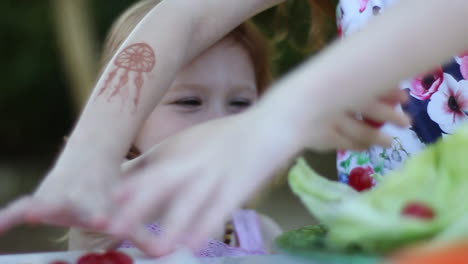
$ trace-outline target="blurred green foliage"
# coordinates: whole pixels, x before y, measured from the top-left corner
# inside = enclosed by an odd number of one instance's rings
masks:
[[[2,13],[0,17],[0,74],[1,78],[0,101],[0,158],[5,159],[23,158],[29,156],[45,155],[51,158],[56,154],[62,144],[62,137],[69,133],[76,118],[72,108],[72,104],[60,52],[55,34],[53,10],[50,1],[37,1],[5,0],[0,2]],[[261,28],[271,41],[276,50],[273,59],[275,75],[281,75],[318,50],[310,33],[311,26],[315,21],[307,0],[291,0],[280,6],[270,9],[257,16],[254,20]],[[95,27],[98,50],[112,21],[135,0],[100,0],[98,1],[89,1],[92,23]],[[335,37],[334,18],[330,18],[321,22],[323,41],[328,42]]]
[[[2,149],[0,155],[9,157],[26,153],[43,153],[46,149],[50,151],[49,143],[64,133],[71,120],[70,101],[65,85],[64,74],[58,57],[51,18],[47,1],[18,1],[10,0],[0,2],[0,9],[3,13],[0,17],[0,72],[2,87],[0,91],[0,145]]]
[[[7,0],[0,2],[0,9],[3,13],[0,17],[0,73],[2,85],[0,91],[0,154],[1,160],[20,159],[30,156],[46,155],[52,158],[58,152],[62,142],[62,138],[69,133],[76,118],[71,100],[60,51],[55,33],[54,18],[51,1],[29,1]],[[89,1],[93,22],[96,27],[98,43],[102,42],[108,28],[115,17],[133,1],[129,0],[114,0],[110,1]]]
[[[306,58],[314,54],[320,49],[322,45],[331,41],[336,37],[336,31],[335,18],[325,14],[323,14],[323,10],[317,10],[318,6],[310,6],[309,0],[290,0],[281,5],[270,9],[253,18],[256,23],[271,41],[274,51],[273,58],[273,69],[276,76],[281,76],[299,64]],[[324,1],[329,1],[331,6],[336,6],[337,0],[317,0],[317,2]],[[314,18],[314,14],[320,15]],[[318,28],[318,32],[313,30]]]

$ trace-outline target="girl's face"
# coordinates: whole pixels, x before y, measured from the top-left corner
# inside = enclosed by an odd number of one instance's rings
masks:
[[[151,114],[138,135],[135,143],[137,148],[143,152],[170,136],[182,130],[203,122],[241,112],[257,101],[258,97],[254,68],[247,53],[241,45],[227,38],[211,47],[191,63],[182,69],[164,96]]]

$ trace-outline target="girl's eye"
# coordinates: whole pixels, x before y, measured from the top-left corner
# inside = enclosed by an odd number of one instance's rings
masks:
[[[246,99],[237,99],[230,101],[229,105],[235,107],[240,108],[244,108],[248,107],[253,103],[250,100]]]
[[[195,107],[203,105],[201,99],[195,97],[191,97],[189,98],[185,98],[177,100],[173,103],[173,104],[185,107]]]

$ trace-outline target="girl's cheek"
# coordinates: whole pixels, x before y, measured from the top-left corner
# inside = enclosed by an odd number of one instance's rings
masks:
[[[175,112],[168,116],[163,125],[168,134],[170,134],[166,136],[170,136],[181,131],[182,130],[189,128],[199,123],[198,119],[198,115],[197,113],[189,112]]]

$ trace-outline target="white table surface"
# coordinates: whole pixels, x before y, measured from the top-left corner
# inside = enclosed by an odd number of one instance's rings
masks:
[[[134,264],[255,264],[306,264],[304,263],[313,264],[313,262],[288,256],[282,255],[259,256],[241,257],[217,258],[195,258],[185,251],[180,251],[167,257],[158,259],[149,259],[142,256],[141,254],[134,250],[122,250],[127,254],[133,257],[134,260]],[[63,252],[41,253],[22,254],[4,255],[0,255],[0,264],[49,264],[53,261],[60,260],[65,260],[71,264],[75,264],[78,258],[85,253],[83,252],[73,251],[75,252]]]

